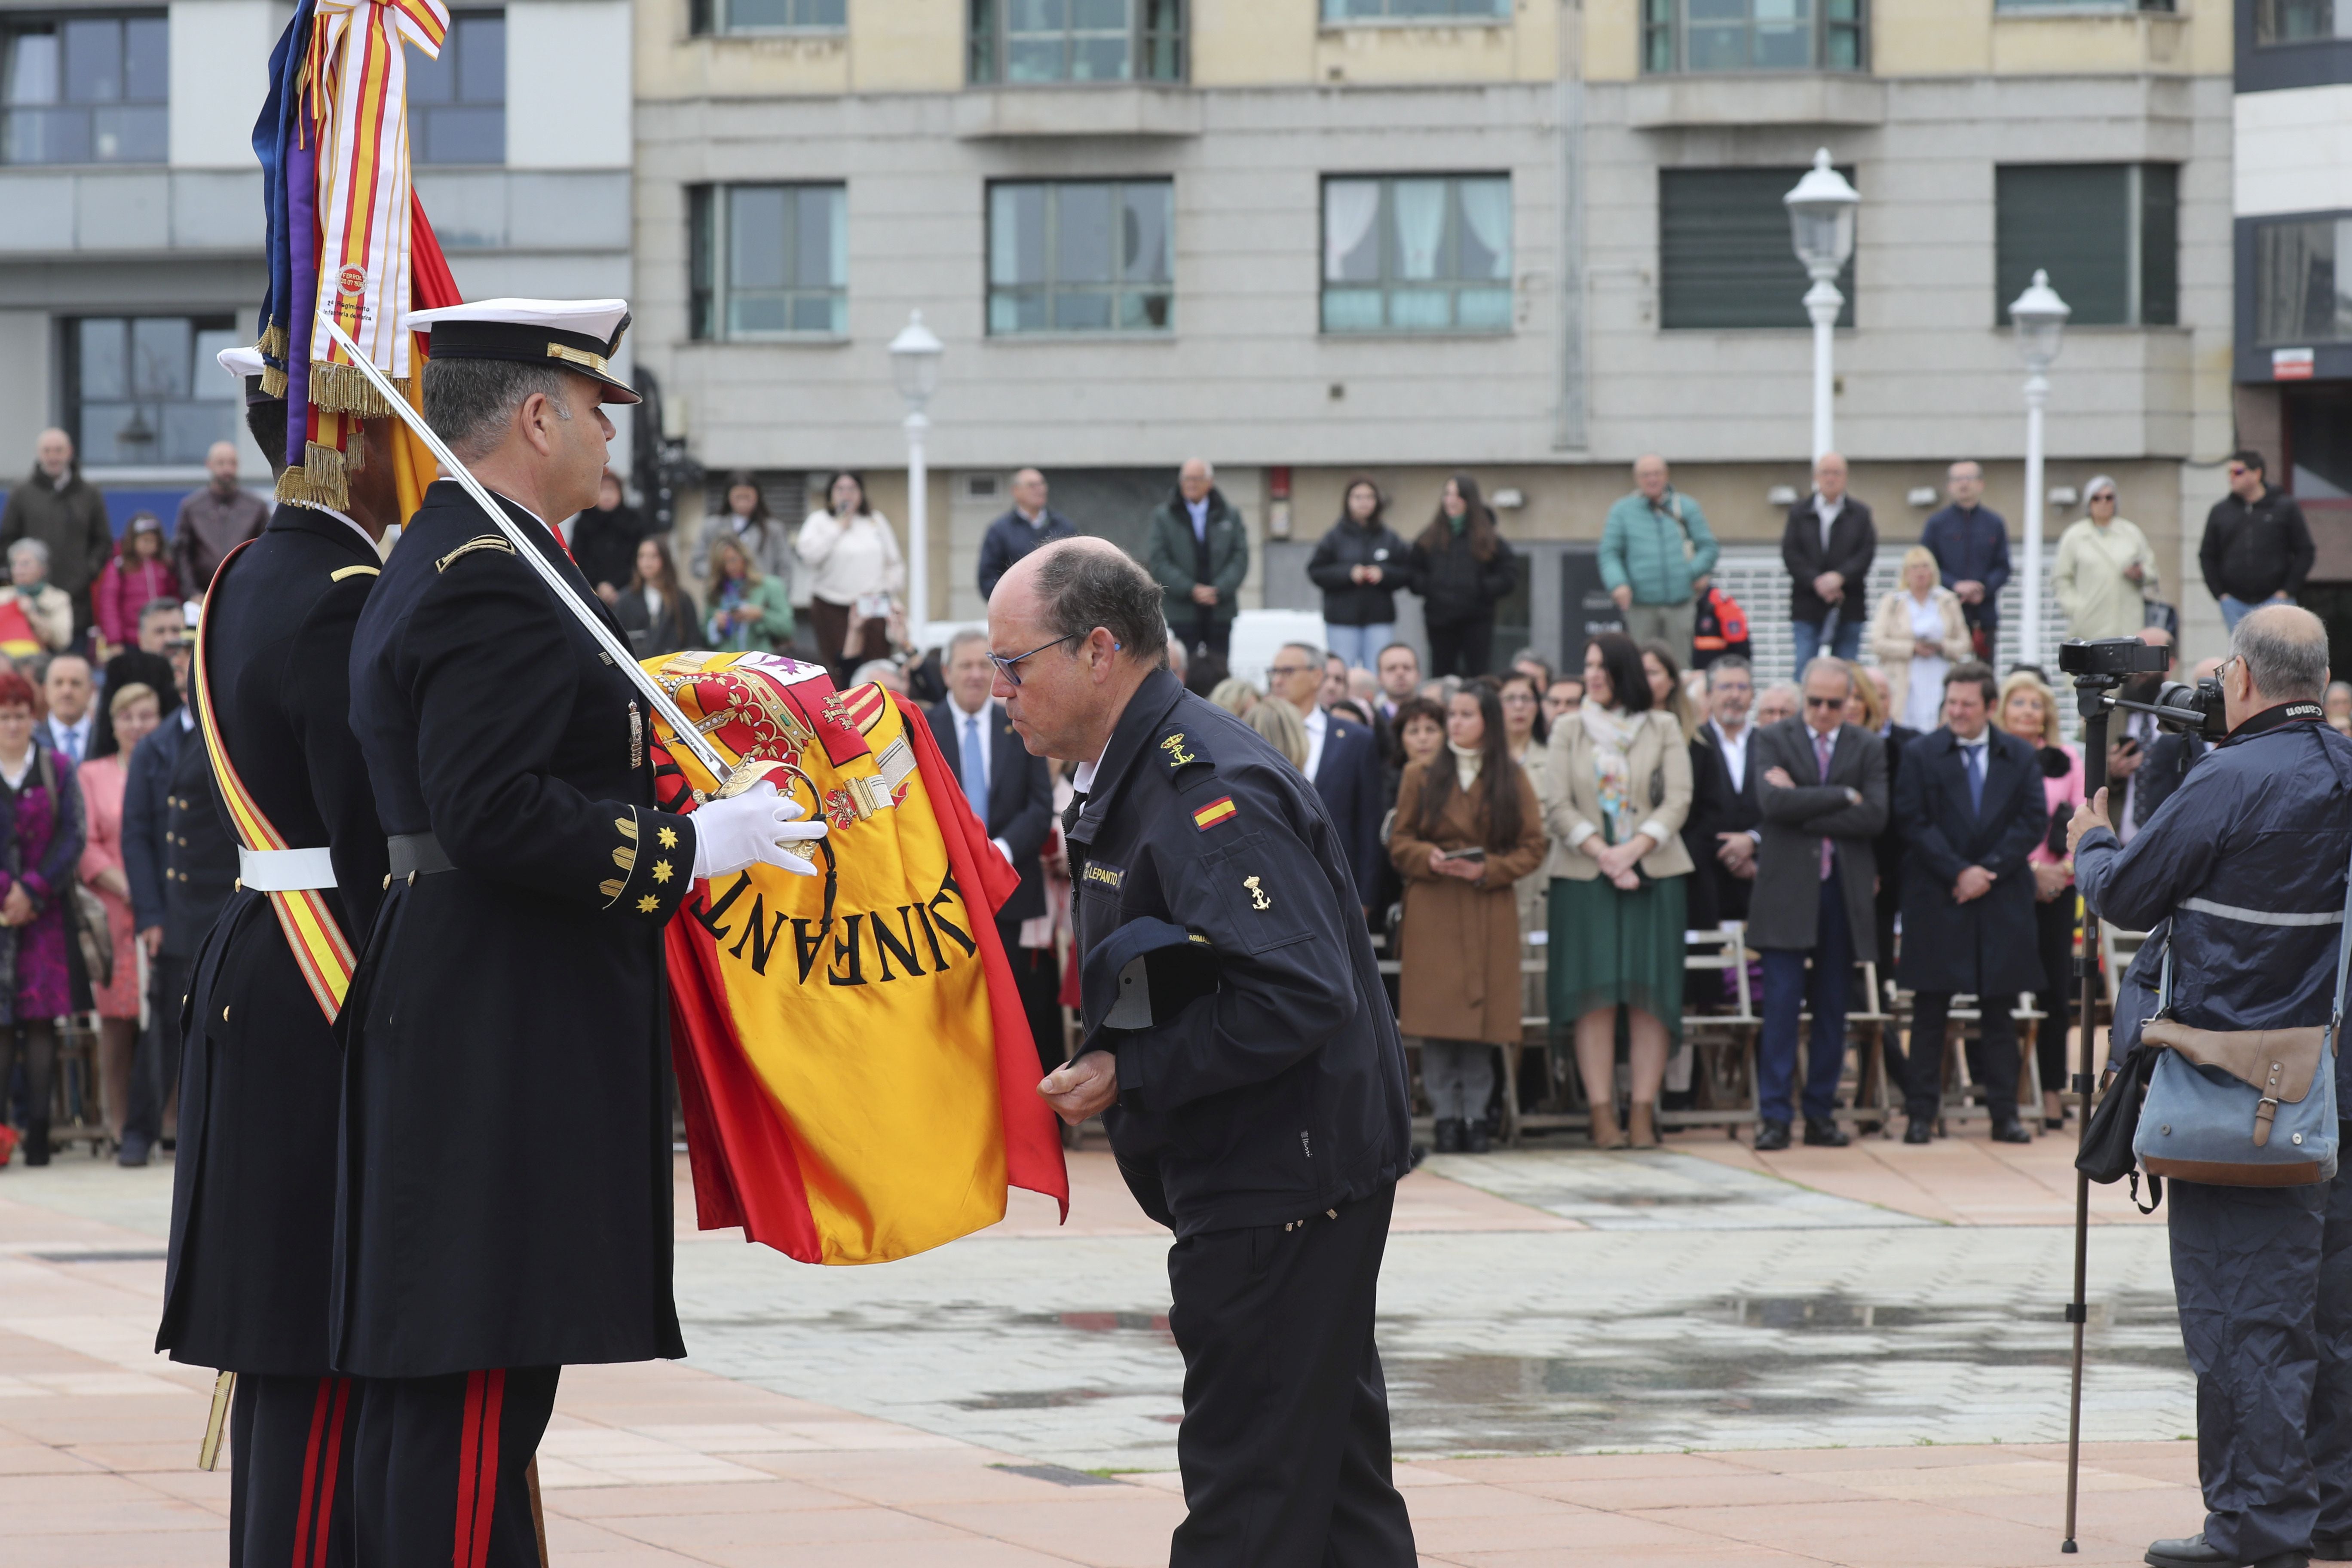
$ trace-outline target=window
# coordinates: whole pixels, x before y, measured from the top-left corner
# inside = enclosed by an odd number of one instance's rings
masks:
[[[698,35],[714,32],[740,33],[788,31],[840,31],[846,27],[846,0],[690,0],[690,31]]]
[[[841,335],[847,333],[845,186],[839,184],[748,184],[690,189],[691,332],[695,338],[744,339],[802,333]]]
[[[1660,321],[1664,329],[1803,328],[1811,324],[1801,300],[1811,283],[1795,254],[1784,197],[1807,171],[1800,167],[1753,169],[1672,169],[1660,171]],[[1837,325],[1853,325],[1854,274],[1851,258],[1836,283],[1845,299]],[[1838,171],[1852,181],[1853,169],[1843,166]]]
[[[1642,0],[1643,68],[1648,73],[1719,71],[1861,70],[1864,54],[1863,0]]]
[[[2095,14],[2170,14],[2176,10],[2175,0],[1995,0],[1995,12],[2005,14],[2061,13],[2074,15]]]
[[[231,317],[188,317],[82,318],[67,322],[67,395],[68,417],[81,462],[92,467],[202,464],[212,443],[235,437],[243,404],[243,383],[217,370],[216,353],[243,341]]]
[[[1165,332],[1172,327],[1172,183],[1167,180],[994,184],[989,190],[989,331],[993,334],[1069,331]]]
[[[1322,0],[1324,20],[1328,24],[1366,19],[1407,21],[1465,18],[1508,18],[1511,14],[1510,0]]]
[[[163,163],[168,158],[168,20],[161,14],[125,17],[59,18],[0,22],[0,164]]]
[[[505,159],[506,48],[503,12],[473,12],[455,14],[437,60],[411,50],[406,75],[410,118],[411,157],[414,164],[502,164]]]
[[[1057,82],[1181,81],[1185,78],[1183,0],[970,0],[970,78],[975,83],[1026,84]]]
[[[2352,217],[2259,222],[2254,226],[2254,299],[2256,342],[2261,345],[2301,346],[2352,341],[2352,266],[2339,269],[2338,257],[2352,259]]]
[[[1331,333],[1434,331],[1507,331],[1512,324],[1511,189],[1507,175],[1326,179],[1323,185],[1324,280],[1322,293],[1322,331]]]
[[[2325,41],[2352,37],[2352,0],[2255,0],[2255,42],[2263,46]]]
[[[2035,269],[2046,269],[2052,285],[2071,306],[2071,325],[2170,325],[2178,322],[2177,166],[2166,164],[2008,165],[1996,170],[1996,323],[2008,324],[2007,304],[2028,288]]]

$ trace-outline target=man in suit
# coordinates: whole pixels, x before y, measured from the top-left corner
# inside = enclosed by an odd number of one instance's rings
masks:
[[[966,798],[1002,854],[1020,876],[1020,887],[997,913],[998,929],[1023,1001],[1045,1073],[1063,1065],[1065,1046],[1057,973],[1040,858],[1053,824],[1053,784],[1046,761],[1029,753],[990,691],[996,675],[985,631],[969,628],[957,634],[949,644],[945,670],[949,695],[926,713],[947,764],[961,782]],[[1024,926],[1043,923],[1042,941],[1024,943]]]
[[[1748,941],[1763,953],[1763,1020],[1758,1051],[1759,1151],[1788,1148],[1799,1017],[1809,998],[1814,1018],[1803,1095],[1806,1144],[1836,1147],[1851,1142],[1833,1120],[1852,964],[1877,956],[1872,904],[1875,866],[1871,841],[1885,825],[1887,805],[1884,749],[1879,738],[1843,721],[1853,689],[1850,669],[1839,660],[1822,658],[1805,667],[1801,715],[1757,732],[1748,763],[1761,773],[1758,803],[1762,822]]]
[[[1952,996],[1963,993],[1978,996],[1982,1017],[1979,1038],[1969,1044],[1970,1070],[1989,1096],[1995,1142],[2029,1142],[2016,1100],[2021,1053],[2011,1013],[2019,992],[2038,990],[2042,984],[2029,855],[2045,834],[2049,816],[2037,752],[2028,742],[1990,725],[1999,686],[1990,668],[1971,661],[1948,671],[1945,681],[1944,727],[1906,746],[1894,807],[1906,847],[1902,908],[1905,938],[1900,974],[1916,997],[1906,1069],[1907,1144],[1928,1142],[1938,1109],[1943,1047]]]
[[[92,673],[89,660],[78,654],[61,652],[47,660],[39,683],[47,714],[39,726],[41,738],[57,752],[77,766],[89,758],[97,731],[93,703]]]
[[[1305,772],[1330,816],[1335,835],[1349,854],[1348,868],[1367,916],[1383,854],[1379,833],[1383,810],[1382,763],[1377,739],[1370,728],[1325,710],[1319,701],[1327,673],[1324,651],[1307,644],[1285,644],[1267,670],[1271,698],[1287,702],[1298,711],[1308,740]]]
[[[1864,595],[1877,541],[1869,506],[1847,494],[1848,465],[1840,454],[1825,452],[1815,464],[1815,492],[1790,509],[1782,542],[1783,560],[1792,580],[1790,600],[1795,669],[1803,671],[1824,647],[1844,660],[1857,658],[1862,630],[1868,613]]]
[[[1877,730],[1886,753],[1890,809],[1888,822],[1873,847],[1879,874],[1875,904],[1877,948],[1882,964],[1892,964],[1895,955],[1895,924],[1899,910],[1904,854],[1903,832],[1891,808],[1901,771],[1905,747],[1920,737],[1919,731],[1893,721],[1890,687],[1885,672],[1878,666],[1863,667],[1863,675],[1876,689],[1878,709],[1890,716]],[[1900,1052],[1890,1046],[1887,1060],[1900,1077]]]
[[[1692,930],[1715,930],[1725,921],[1746,921],[1755,871],[1753,830],[1759,825],[1756,774],[1748,764],[1755,731],[1748,717],[1753,699],[1753,677],[1746,659],[1727,655],[1707,668],[1708,718],[1691,743],[1695,801],[1682,833],[1696,870],[1690,879],[1686,923]]]

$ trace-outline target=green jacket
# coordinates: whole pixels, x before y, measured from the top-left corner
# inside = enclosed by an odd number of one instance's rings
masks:
[[[714,595],[709,617],[709,629],[715,650],[731,652],[774,652],[790,646],[795,624],[787,586],[780,577],[763,574],[757,582],[745,584],[745,596],[736,608],[753,613],[753,617],[730,626],[724,624],[724,612]]]
[[[1149,526],[1145,565],[1163,589],[1165,616],[1174,629],[1196,625],[1201,608],[1191,597],[1196,581],[1196,544],[1189,514],[1180,491],[1153,511]],[[1246,529],[1240,515],[1213,487],[1207,497],[1207,538],[1212,584],[1218,591],[1218,601],[1209,613],[1213,623],[1230,623],[1236,612],[1238,592],[1250,566],[1250,549]]]
[[[1654,508],[1638,490],[1616,501],[1608,512],[1599,552],[1599,563],[1604,584],[1610,591],[1630,584],[1635,604],[1678,605],[1693,598],[1692,580],[1713,571],[1719,547],[1697,502],[1670,488],[1662,498],[1663,506]]]

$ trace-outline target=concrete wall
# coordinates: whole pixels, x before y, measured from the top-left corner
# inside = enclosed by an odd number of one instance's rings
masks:
[[[2232,100],[2237,154],[2233,210],[2240,216],[2352,208],[2352,83],[2321,87],[2239,94]]]

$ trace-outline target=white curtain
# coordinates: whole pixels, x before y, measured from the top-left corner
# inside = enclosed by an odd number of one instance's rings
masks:
[[[1377,181],[1328,181],[1325,185],[1325,216],[1326,280],[1345,281],[1345,262],[1364,241],[1378,216],[1379,187]]]
[[[1441,179],[1399,179],[1393,184],[1393,205],[1402,279],[1410,280],[1433,280],[1444,234],[1446,183]]]
[[[1507,179],[1462,180],[1459,187],[1462,211],[1465,224],[1480,246],[1493,258],[1486,277],[1507,280],[1511,275],[1510,245],[1510,185]]]

